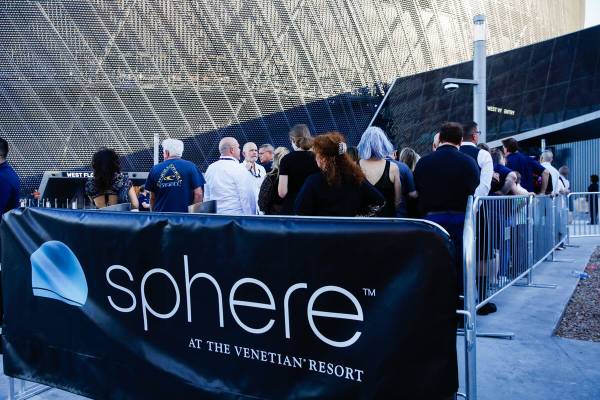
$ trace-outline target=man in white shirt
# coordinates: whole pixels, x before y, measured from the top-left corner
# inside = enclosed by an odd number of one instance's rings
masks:
[[[488,196],[491,188],[491,183],[494,172],[493,163],[490,153],[488,151],[478,148],[477,145],[479,138],[479,133],[476,122],[471,122],[463,126],[463,141],[460,150],[463,153],[472,157],[476,161],[480,171],[480,182],[475,191],[474,196]]]
[[[266,171],[264,167],[257,163],[258,159],[258,148],[256,144],[252,142],[248,142],[243,145],[244,164],[245,168],[249,171],[250,176],[254,186],[255,194],[256,201],[258,201],[258,197],[262,183],[264,180],[266,175]]]
[[[491,184],[494,172],[492,158],[489,152],[477,147],[479,139],[480,132],[477,128],[477,122],[471,122],[463,125],[462,143],[460,147],[460,152],[469,156],[476,161],[479,171],[479,183],[474,192],[474,196],[488,196],[491,189]],[[497,307],[494,303],[488,302],[476,312],[479,315],[486,315],[497,311]],[[479,276],[478,279],[480,293],[484,293],[485,288],[488,283],[486,276]],[[486,214],[484,211],[477,220],[479,227],[482,232],[487,223],[485,216]],[[481,255],[482,257],[481,262],[485,262],[485,255]]]
[[[217,214],[240,215],[255,215],[257,211],[254,184],[251,176],[248,171],[243,165],[239,163],[240,153],[240,147],[238,141],[232,137],[224,137],[219,143],[219,151],[221,155],[219,160],[210,165],[205,174],[206,183],[205,186],[205,200],[217,200]]]
[[[551,164],[553,160],[553,154],[550,150],[545,150],[542,154],[540,158],[540,162],[543,167],[548,170],[551,178],[552,186],[552,190],[550,194],[555,195],[559,194],[564,191],[565,188],[564,185],[559,178],[560,176],[559,172]]]

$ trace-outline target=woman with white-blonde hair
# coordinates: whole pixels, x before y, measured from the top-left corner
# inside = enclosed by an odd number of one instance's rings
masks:
[[[258,198],[258,205],[261,211],[266,215],[276,215],[281,214],[282,204],[283,206],[283,200],[278,193],[279,173],[279,168],[281,160],[289,151],[287,148],[282,146],[275,149],[273,153],[272,168],[262,183]]]
[[[380,216],[387,217],[396,217],[396,208],[401,204],[401,187],[400,174],[398,166],[387,158],[393,153],[394,149],[391,143],[381,128],[375,127],[369,127],[363,134],[358,145],[358,151],[361,159],[359,164],[369,183],[371,183],[385,198],[386,203],[380,213]]]

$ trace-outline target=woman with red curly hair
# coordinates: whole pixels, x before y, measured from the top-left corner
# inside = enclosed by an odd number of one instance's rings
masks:
[[[328,216],[342,216],[375,215],[385,202],[384,198],[366,179],[364,174],[358,165],[350,159],[346,153],[347,147],[343,134],[335,132],[319,135],[314,139],[313,150],[316,155],[316,161],[321,171],[308,177],[296,198],[295,211],[297,215]]]

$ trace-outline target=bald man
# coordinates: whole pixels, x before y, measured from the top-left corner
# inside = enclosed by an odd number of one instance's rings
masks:
[[[219,143],[220,159],[209,166],[205,174],[206,183],[205,188],[205,200],[216,200],[218,214],[239,215],[255,215],[257,211],[254,184],[252,177],[248,170],[239,162],[240,156],[240,146],[237,140],[232,137],[224,137]]]

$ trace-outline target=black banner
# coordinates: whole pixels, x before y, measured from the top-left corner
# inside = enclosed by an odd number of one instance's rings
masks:
[[[275,399],[326,398],[437,399],[450,395],[458,388],[455,327],[456,283],[451,246],[447,236],[430,223],[416,221],[252,217],[118,213],[86,211],[27,209],[13,211],[5,216],[1,226],[2,258],[4,372],[8,375],[58,387],[91,397],[116,399],[261,398]]]

